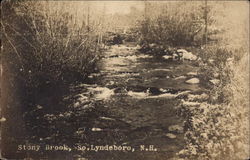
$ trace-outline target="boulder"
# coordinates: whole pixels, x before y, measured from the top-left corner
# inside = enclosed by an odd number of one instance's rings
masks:
[[[92,128],[91,131],[95,132],[98,131],[96,132],[101,131],[104,129],[98,128]]]
[[[197,78],[192,78],[188,80],[187,79],[186,83],[191,84],[199,84],[200,82],[201,81]]]
[[[177,136],[171,133],[167,133],[166,136],[171,139],[175,139],[176,137]]]
[[[176,77],[175,80],[184,79],[187,77],[185,76],[178,76],[180,77]]]
[[[199,74],[196,72],[188,72],[187,75],[191,76],[195,76]]]
[[[188,60],[197,60],[197,56],[192,54],[191,52],[186,52],[188,53],[183,54],[182,58]]]
[[[197,56],[193,54],[190,52],[189,52],[184,49],[178,49],[177,52],[180,57],[182,57],[182,59],[189,60],[197,60]]]
[[[3,116],[0,120],[0,122],[5,122],[6,120],[5,116],[4,118]]]
[[[185,132],[184,131],[183,127],[179,125],[172,125],[168,127],[168,130],[172,132],[181,133]]]

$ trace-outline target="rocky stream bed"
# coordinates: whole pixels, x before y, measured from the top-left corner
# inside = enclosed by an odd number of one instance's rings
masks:
[[[23,116],[28,119],[26,123],[27,127],[31,132],[28,136],[29,144],[38,144],[45,147],[46,145],[57,146],[65,146],[71,149],[70,151],[66,149],[62,151],[46,150],[38,152],[27,151],[29,157],[42,157],[52,159],[60,159],[60,158],[88,160],[162,160],[174,158],[177,152],[183,148],[184,144],[184,118],[177,115],[177,108],[182,104],[190,105],[187,99],[194,99],[202,95],[205,99],[207,96],[206,91],[197,77],[199,68],[191,61],[187,60],[180,61],[153,56],[146,54],[140,53],[135,45],[114,45],[105,51],[104,57],[99,64],[100,72],[91,74],[88,78],[88,83],[82,83],[71,85],[69,93],[65,94],[62,101],[57,106],[65,106],[57,109],[44,110],[43,105],[37,105],[35,109]],[[101,151],[91,150],[95,146],[106,146],[124,146],[131,147],[131,150],[115,151]],[[147,149],[141,149],[143,144]],[[83,147],[81,151],[80,146]]]

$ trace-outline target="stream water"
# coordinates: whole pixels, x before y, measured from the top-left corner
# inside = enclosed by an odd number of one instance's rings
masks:
[[[43,111],[42,106],[37,106],[36,110],[30,114],[37,117],[28,124],[33,131],[29,138],[33,142],[42,146],[51,145],[51,146],[66,145],[73,150],[67,151],[44,150],[37,153],[31,152],[30,157],[37,156],[52,159],[106,160],[163,160],[172,158],[184,145],[183,130],[178,128],[182,128],[184,119],[178,116],[175,109],[180,103],[182,97],[188,94],[203,91],[203,87],[199,84],[191,84],[185,83],[185,81],[196,76],[198,68],[189,61],[181,61],[167,60],[162,57],[158,57],[152,56],[138,52],[136,46],[127,44],[125,45],[116,45],[112,46],[105,52],[104,57],[99,64],[100,72],[91,74],[88,78],[88,83],[73,85],[70,88],[70,94],[65,95],[61,103],[65,106],[64,109],[47,112]],[[115,147],[124,146],[131,147],[131,150],[115,151],[94,151],[93,146],[104,146],[107,145]],[[176,131],[168,129],[172,126],[178,126]],[[143,144],[149,150],[143,149]]]

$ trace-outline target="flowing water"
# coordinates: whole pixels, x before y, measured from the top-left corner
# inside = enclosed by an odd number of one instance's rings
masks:
[[[44,151],[38,154],[44,157],[48,157],[52,159],[64,158],[68,159],[97,160],[153,160],[170,159],[184,146],[183,131],[181,130],[175,132],[168,128],[173,125],[182,128],[184,119],[176,115],[176,108],[180,103],[182,97],[188,94],[202,91],[203,87],[199,84],[191,84],[185,83],[185,81],[196,76],[198,68],[189,61],[181,61],[167,60],[162,57],[152,56],[138,52],[135,45],[115,45],[106,50],[104,56],[99,64],[100,72],[91,74],[88,78],[88,83],[73,85],[70,88],[70,93],[64,96],[63,102],[65,107],[64,109],[48,112],[44,112],[41,106],[37,107],[36,113],[38,120],[31,122],[31,126],[37,126],[32,134],[29,138],[33,138],[33,143],[39,141],[39,145],[66,145],[72,148],[76,147],[71,151]],[[124,146],[131,147],[131,150],[119,151],[94,151],[92,146]],[[148,147],[148,151],[141,149],[142,145],[148,146],[151,145],[154,149]],[[82,150],[76,150],[78,146],[82,146]]]

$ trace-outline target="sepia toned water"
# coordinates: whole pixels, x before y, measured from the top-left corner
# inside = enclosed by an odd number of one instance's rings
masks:
[[[180,103],[182,97],[190,93],[201,92],[203,89],[200,84],[191,84],[185,83],[185,81],[196,76],[198,68],[189,61],[181,61],[167,60],[162,57],[152,56],[138,52],[136,46],[132,44],[115,45],[106,50],[99,64],[99,72],[91,74],[88,78],[87,83],[74,84],[70,88],[70,92],[64,95],[62,103],[60,101],[61,108],[48,111],[44,111],[42,106],[38,106],[34,112],[28,114],[37,118],[27,122],[27,126],[32,130],[28,138],[31,141],[25,144],[38,144],[44,148],[47,145],[56,146],[65,145],[71,148],[71,152],[66,149],[62,151],[48,150],[43,149],[38,152],[28,152],[27,157],[43,157],[49,159],[109,160],[163,160],[172,158],[184,146],[183,131],[183,119],[177,115],[176,108]],[[110,151],[97,151],[94,146],[104,146],[109,147],[114,145],[117,147],[122,146],[129,147],[124,150]],[[180,128],[175,131],[168,129],[172,126],[176,126]]]

